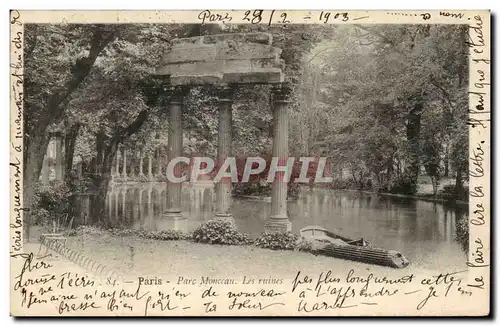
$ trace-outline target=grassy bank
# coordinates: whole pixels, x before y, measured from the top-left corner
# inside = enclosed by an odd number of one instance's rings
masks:
[[[338,259],[330,257],[318,256],[305,252],[262,249],[252,245],[244,245],[236,246],[201,244],[186,240],[164,241],[140,238],[136,236],[118,236],[105,232],[101,234],[86,234],[70,237],[66,245],[82,252],[96,261],[121,271],[126,278],[134,278],[147,275],[156,276],[168,275],[199,276],[235,276],[245,275],[265,277],[274,276],[285,278],[293,278],[298,271],[317,274],[322,271],[330,270],[334,273],[340,275],[346,273],[350,269],[395,275],[411,273],[434,272],[448,268],[448,264],[442,265],[439,259],[424,260],[417,257],[408,257],[411,261],[410,266],[401,270]]]

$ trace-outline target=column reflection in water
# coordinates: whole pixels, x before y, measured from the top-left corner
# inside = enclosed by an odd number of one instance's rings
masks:
[[[125,224],[127,228],[131,228],[133,224],[134,219],[135,219],[134,211],[135,207],[134,198],[134,189],[131,187],[127,187],[126,196],[126,213]]]
[[[152,187],[151,192],[151,202],[152,220],[154,225],[154,229],[162,230],[156,225],[156,221],[160,219],[161,217],[161,213],[162,213],[160,209],[161,204],[159,198],[158,191],[156,187]]]
[[[147,209],[147,220],[145,224],[145,229],[153,231],[154,229],[155,231],[154,215],[152,201],[152,188],[150,187],[146,190],[147,196],[147,201],[146,205]]]
[[[112,219],[112,215],[113,203],[112,199],[113,189],[112,187],[108,192],[106,197],[106,202],[108,209],[108,218],[111,222]]]
[[[120,221],[123,226],[125,224],[126,216],[126,186],[125,188],[121,190],[122,206],[122,212],[120,217]]]
[[[139,215],[138,224],[140,229],[143,229],[144,225],[144,221],[145,215],[143,212],[142,201],[142,189],[139,188],[137,192],[138,193],[137,200],[137,205],[139,213]]]
[[[138,201],[139,195],[139,191],[137,188],[133,190],[132,203],[132,208],[133,212],[132,213],[132,225],[135,225],[136,221],[140,220],[140,207]]]
[[[205,220],[209,220],[211,217],[213,213],[213,188],[205,188],[203,192],[203,198],[202,213],[203,211],[202,219]]]
[[[453,214],[453,215],[450,222],[451,226],[450,227],[450,242],[454,240],[456,237],[456,221],[458,217],[458,215],[457,214]]]

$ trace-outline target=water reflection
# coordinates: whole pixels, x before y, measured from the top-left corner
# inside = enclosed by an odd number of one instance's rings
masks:
[[[292,231],[298,233],[301,228],[308,225],[319,225],[350,238],[364,238],[380,247],[401,250],[409,259],[425,261],[430,264],[439,263],[443,264],[443,258],[447,263],[462,262],[466,259],[457,242],[456,231],[457,218],[467,218],[467,206],[451,207],[440,204],[405,198],[381,196],[357,192],[317,189],[303,193],[297,201],[289,201],[288,212],[292,225]],[[208,186],[187,186],[183,188],[183,201],[182,205],[184,220],[173,221],[162,218],[162,213],[166,208],[166,185],[162,183],[146,183],[133,186],[115,185],[109,190],[107,207],[112,223],[129,228],[151,230],[172,229],[190,231],[199,226],[201,222],[215,217],[214,208],[215,193],[213,188]],[[232,210],[238,229],[255,237],[263,232],[265,223],[269,216],[271,205],[269,201],[250,200],[234,198]]]

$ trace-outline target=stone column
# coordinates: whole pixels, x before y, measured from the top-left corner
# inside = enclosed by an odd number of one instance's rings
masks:
[[[279,157],[279,166],[286,165],[288,157],[288,114],[287,109],[289,101],[288,102],[289,88],[284,84],[275,86],[272,90],[273,100],[273,157]],[[291,231],[291,223],[288,218],[287,211],[287,191],[288,185],[283,179],[283,172],[278,172],[272,185],[271,208],[271,215],[265,226],[265,232],[287,231]]]
[[[157,152],[157,176],[162,176],[162,161],[161,157],[162,153],[161,149],[158,149]],[[169,144],[170,142],[170,137],[169,139]]]
[[[168,161],[178,157],[182,156],[183,146],[182,113],[182,103],[185,89],[180,86],[175,87],[171,87],[169,91],[169,102],[168,106],[169,112],[169,123],[168,146]],[[167,179],[166,197],[166,210],[164,214],[165,217],[171,219],[182,219],[181,197],[182,193],[182,183],[174,183]],[[173,172],[175,176],[180,177],[181,173],[181,164],[176,164]]]
[[[63,140],[62,133],[60,132],[56,132],[54,133],[56,148],[56,163],[55,167],[56,175],[56,180],[59,181],[63,181],[64,179],[64,171],[65,171],[64,167],[63,146]]]
[[[153,179],[152,168],[152,156],[150,152],[148,155],[148,176],[150,180]]]
[[[148,230],[155,230],[154,216],[152,198],[152,189],[150,186],[147,191],[148,191],[147,203],[148,211],[148,222],[149,222],[147,226]]]
[[[125,188],[121,190],[122,198],[122,213],[121,220],[124,221],[126,220],[126,188]]]
[[[126,148],[123,148],[123,159],[122,176],[123,178],[127,178],[127,171],[126,173],[127,167],[126,150]]]
[[[136,163],[133,156],[133,150],[131,154],[131,159],[129,161],[128,175],[129,179],[134,179],[134,178],[136,174]]]
[[[217,167],[220,167],[228,157],[232,156],[232,109],[233,93],[234,89],[229,86],[219,88],[219,95],[218,99],[219,111],[218,142]],[[217,218],[232,219],[231,209],[231,199],[232,183],[231,178],[222,178],[216,185],[216,210],[215,214]]]
[[[116,163],[115,172],[115,176],[118,177],[120,176],[120,172],[119,167],[120,169],[120,164],[119,164],[121,156],[120,154],[120,150],[118,147],[115,159]]]
[[[114,218],[115,216],[114,221],[117,221],[118,219],[119,201],[119,189],[115,189],[115,198],[114,203],[115,205]]]
[[[143,171],[143,155],[142,151],[139,151],[140,158],[139,163],[139,176],[144,176]]]

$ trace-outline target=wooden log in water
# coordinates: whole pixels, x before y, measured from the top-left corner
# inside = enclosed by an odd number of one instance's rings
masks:
[[[381,249],[379,248],[345,245],[329,244],[316,250],[317,253],[328,256],[344,259],[385,266],[396,268],[403,268],[409,265],[409,261],[400,253],[398,251]]]

